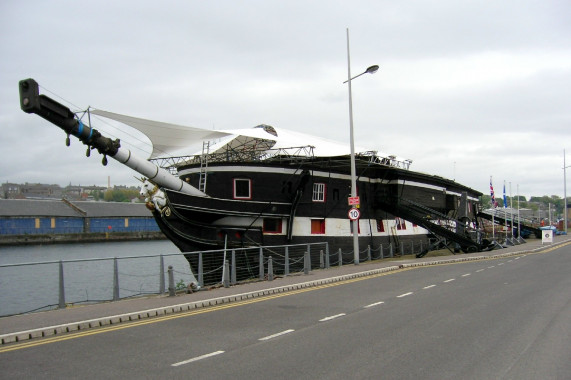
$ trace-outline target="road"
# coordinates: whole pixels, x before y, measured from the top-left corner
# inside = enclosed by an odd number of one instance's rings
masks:
[[[373,379],[571,379],[571,244],[549,252],[508,258],[411,269],[260,298],[141,321],[7,346],[0,349],[0,369],[3,378],[105,378],[266,379]]]

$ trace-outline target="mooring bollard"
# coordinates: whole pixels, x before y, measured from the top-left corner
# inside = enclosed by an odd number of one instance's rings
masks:
[[[64,275],[63,265],[63,262],[64,261],[60,260],[59,265],[59,303],[58,307],[61,309],[66,308],[65,297]]]
[[[259,251],[259,278],[260,280],[264,280],[264,261],[263,254],[263,250],[260,246]]]
[[[273,281],[274,280],[273,265],[272,256],[269,256],[268,261],[268,279],[269,281]]]
[[[224,265],[223,284],[224,287],[227,288],[229,287],[229,261],[227,260],[225,260]]]
[[[198,278],[199,286],[204,286],[204,282],[203,277],[204,276],[203,269],[203,256],[202,252],[199,252],[199,256],[198,273]]]
[[[236,270],[236,264],[235,249],[231,250],[231,285],[235,285],[237,283]]]
[[[118,263],[117,258],[114,258],[114,268],[113,287],[113,301],[118,301],[120,297],[119,296],[119,280],[118,267]]]
[[[160,256],[160,276],[159,283],[160,281],[159,288],[159,294],[164,294],[165,292],[165,279],[164,262],[164,258],[162,254]]]
[[[169,265],[168,268],[168,280],[169,284],[168,288],[169,292],[169,296],[171,296],[171,297],[176,295],[174,281],[174,276],[173,269],[172,265]]]
[[[284,276],[290,275],[289,274],[289,250],[287,246],[285,248],[285,253],[284,270]]]

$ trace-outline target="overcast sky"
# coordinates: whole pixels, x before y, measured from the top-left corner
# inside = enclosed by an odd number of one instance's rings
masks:
[[[488,194],[491,175],[497,195],[501,194],[504,181],[522,195],[563,195],[563,150],[567,149],[567,166],[571,161],[571,4],[568,0],[436,1],[305,1],[90,1],[4,0],[0,4],[0,182],[90,185],[123,184],[136,185],[135,172],[110,159],[107,167],[102,167],[100,154],[85,157],[85,146],[73,137],[70,149],[66,147],[64,132],[35,115],[28,115],[19,109],[18,80],[32,77],[38,81],[42,92],[77,111],[91,107],[138,117],[210,129],[250,128],[263,123],[341,141],[349,140],[347,73],[347,27],[350,33],[351,69],[354,76],[375,63],[381,67],[377,74],[362,76],[353,82],[353,107],[356,144],[414,160],[410,169],[450,178]],[[121,141],[136,154],[146,155],[140,136],[126,135],[97,118],[92,126]]]

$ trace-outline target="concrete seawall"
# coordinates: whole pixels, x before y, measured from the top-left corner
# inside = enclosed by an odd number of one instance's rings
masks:
[[[47,244],[83,243],[93,242],[114,241],[152,240],[161,240],[166,238],[162,232],[113,232],[111,233],[92,233],[70,234],[38,234],[16,235],[4,235],[0,240],[0,246],[34,245]]]

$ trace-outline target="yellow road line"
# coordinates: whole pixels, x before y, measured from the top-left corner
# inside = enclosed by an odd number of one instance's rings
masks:
[[[412,269],[414,268],[404,268],[398,270],[380,273],[368,276],[359,277],[326,284],[279,293],[273,294],[245,300],[187,311],[160,317],[155,317],[140,321],[130,322],[125,322],[121,325],[107,326],[87,331],[74,333],[72,332],[68,333],[64,336],[57,336],[46,338],[40,340],[23,342],[0,348],[0,353],[49,344],[104,333],[166,321],[181,318],[202,314],[245,305],[266,301],[283,297],[347,284]]]

